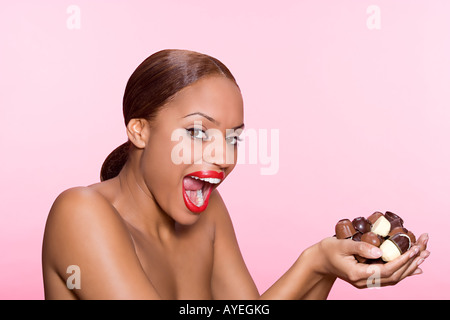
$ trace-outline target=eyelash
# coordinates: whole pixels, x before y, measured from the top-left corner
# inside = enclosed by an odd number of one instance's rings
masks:
[[[186,130],[189,136],[193,139],[202,139],[202,141],[208,141],[209,137],[207,136],[205,131],[201,129],[197,128],[188,128]],[[226,138],[227,142],[228,142],[230,138],[235,140],[231,141],[233,142],[229,142],[229,144],[234,145],[238,145],[238,143],[242,141],[242,140],[243,139],[238,136],[234,136]],[[202,137],[197,137],[197,135],[200,131],[202,133]]]
[[[191,138],[194,139],[202,139],[203,141],[207,141],[208,137],[206,136],[206,132],[204,130],[197,128],[188,128],[186,130]],[[201,138],[196,136],[195,132],[200,132],[205,136]]]
[[[231,138],[234,139],[236,139],[231,143],[229,144],[233,145],[238,145],[240,141],[241,142],[242,140],[243,139],[238,136],[231,136],[233,137],[228,137],[227,140]]]

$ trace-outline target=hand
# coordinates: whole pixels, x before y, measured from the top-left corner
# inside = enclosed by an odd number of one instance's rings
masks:
[[[409,250],[399,257],[385,264],[368,264],[360,263],[353,257],[356,255],[371,259],[378,259],[381,255],[381,249],[367,243],[350,240],[339,240],[333,237],[327,238],[321,241],[318,245],[319,254],[323,258],[317,261],[316,269],[319,273],[336,276],[358,288],[365,288],[371,286],[383,286],[394,285],[408,276],[415,275],[423,272],[418,266],[429,256],[430,252],[426,250],[428,238],[428,234],[422,234],[414,245]]]

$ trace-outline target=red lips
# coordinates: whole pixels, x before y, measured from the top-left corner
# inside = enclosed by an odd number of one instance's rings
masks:
[[[201,178],[214,178],[223,180],[224,178],[224,172],[219,172],[211,170],[207,170],[209,171],[199,171],[188,174],[187,176],[195,176]]]
[[[186,206],[191,212],[196,213],[200,213],[206,209],[208,205],[210,195],[213,189],[223,180],[225,176],[223,172],[219,172],[211,170],[205,170],[203,171],[199,171],[193,172],[185,176],[182,186],[183,198]],[[187,192],[191,193],[193,192],[201,195],[200,206],[196,205],[198,201],[193,202]],[[191,177],[196,177],[196,179]],[[194,189],[198,188],[198,190]]]

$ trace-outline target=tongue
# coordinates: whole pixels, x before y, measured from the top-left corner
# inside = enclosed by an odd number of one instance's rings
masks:
[[[183,179],[183,183],[185,190],[191,190],[195,191],[203,188],[204,184],[204,182],[200,180],[195,179],[190,177],[186,177]]]

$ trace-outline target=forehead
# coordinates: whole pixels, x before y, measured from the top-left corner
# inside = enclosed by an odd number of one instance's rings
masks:
[[[174,116],[180,118],[195,112],[201,112],[206,114],[225,125],[230,125],[230,128],[239,125],[243,122],[243,102],[241,93],[239,89],[233,81],[223,76],[209,76],[199,80],[193,84],[179,91],[161,112],[161,116]]]

